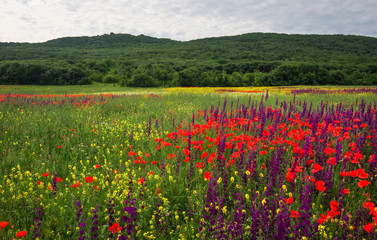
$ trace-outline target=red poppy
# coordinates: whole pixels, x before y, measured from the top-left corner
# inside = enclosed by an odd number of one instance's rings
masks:
[[[371,233],[373,231],[374,227],[375,226],[371,223],[366,224],[368,225],[363,226],[363,229],[369,233]]]
[[[298,218],[300,215],[300,213],[294,210],[292,210],[291,213],[291,217],[296,218]]]
[[[351,172],[350,170],[349,175],[353,177],[357,177],[359,174],[360,173],[356,170],[352,171]]]
[[[268,153],[267,152],[266,150],[262,150],[260,153],[260,155],[264,155]]]
[[[156,187],[156,195],[158,195],[162,192],[161,191],[160,189]]]
[[[321,185],[319,186],[314,187],[318,190],[322,192],[326,190],[326,187],[325,187]]]
[[[42,177],[46,177],[49,176],[49,173],[44,173],[42,176]]]
[[[96,184],[93,188],[94,189],[98,191],[100,191],[100,190]]]
[[[25,231],[22,231],[18,232],[16,236],[19,238],[21,238],[27,234],[29,232]]]
[[[295,174],[294,173],[290,168],[286,175],[286,178],[288,182],[292,182],[295,178]]]
[[[40,179],[39,181],[38,179],[37,185],[40,185],[41,183]]]
[[[154,173],[155,172],[152,171],[148,172],[148,175],[153,175]]]
[[[99,169],[97,168],[100,168],[100,166],[101,165],[97,164],[96,163],[95,168]]]
[[[82,185],[81,184],[81,183],[82,182],[79,181],[75,182],[75,183],[70,186],[72,187],[77,188]]]
[[[331,201],[330,204],[331,209],[338,209],[339,204],[338,203],[337,201]]]
[[[370,210],[374,210],[375,206],[375,204],[369,201],[367,201],[363,203],[363,207]]]
[[[324,187],[325,183],[323,181],[319,180],[315,183],[316,187],[315,188],[320,191],[322,192],[326,190],[326,187]]]
[[[336,165],[337,163],[336,162],[336,158],[334,157],[330,157],[327,162],[328,164],[332,165]]]
[[[361,180],[358,184],[359,187],[362,188],[370,184],[371,183],[365,180]]]
[[[367,127],[367,124],[364,123],[359,126],[363,128]]]
[[[115,233],[122,230],[122,228],[118,226],[120,225],[118,223],[114,223],[110,228],[109,226],[109,231]]]
[[[151,163],[154,164],[158,163],[157,162],[153,160]]]
[[[152,156],[148,153],[146,153],[144,154],[148,157]]]
[[[208,180],[211,178],[212,178],[211,173],[209,172],[204,172],[204,177],[207,181]]]
[[[365,169],[359,169],[357,170],[359,173],[358,177],[361,178],[368,178],[369,176],[370,175],[363,170]]]
[[[350,193],[349,189],[343,189],[341,192],[341,194],[349,194]]]
[[[168,159],[171,159],[176,157],[177,156],[173,153],[171,153],[170,155],[169,153]]]
[[[132,151],[128,151],[130,152],[128,153],[130,157],[136,155],[137,155],[137,153]]]
[[[0,222],[0,231],[3,227],[4,229],[8,224],[8,222],[7,221],[4,221]]]
[[[88,183],[90,183],[96,180],[91,176],[89,176],[85,178],[85,182]]]
[[[319,171],[323,169],[323,167],[322,166],[318,164],[314,164],[313,167],[312,171],[310,172],[314,173]]]
[[[332,155],[331,154],[336,152],[337,151],[333,148],[327,147],[329,148],[325,148],[324,151],[324,153],[328,155]]]
[[[138,184],[142,185],[145,181],[144,178],[141,178],[138,180]]]
[[[201,159],[205,158],[209,155],[208,154],[207,152],[203,152],[201,156]]]
[[[288,199],[284,199],[285,203],[290,204],[292,204],[294,200],[293,197],[289,197]]]
[[[204,167],[204,163],[198,162],[196,166],[196,168],[198,168],[202,169]]]
[[[56,182],[62,182],[64,180],[62,178],[58,177],[57,176]]]

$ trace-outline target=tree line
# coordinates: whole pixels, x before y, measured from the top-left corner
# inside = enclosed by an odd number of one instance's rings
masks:
[[[377,64],[364,65],[352,68],[345,68],[339,65],[331,65],[299,62],[257,61],[245,62],[241,64],[235,64],[231,63],[205,66],[201,65],[178,65],[171,63],[147,63],[138,65],[125,61],[107,60],[100,61],[58,61],[54,63],[35,61],[10,61],[0,62],[0,84],[23,84],[46,85],[65,85],[88,84],[95,82],[112,83],[132,87],[167,87],[180,86],[184,87],[205,86],[233,87],[252,86],[278,86],[301,85],[377,85]]]
[[[154,38],[142,35],[116,34],[112,33],[93,37],[71,37],[52,40],[42,43],[0,43],[0,84],[32,84],[49,85],[88,84],[95,82],[114,83],[122,86],[143,87],[200,86],[269,86],[294,85],[376,85],[377,71],[377,38],[358,36],[332,35],[297,35],[262,33],[253,33],[234,36],[202,39],[185,42]]]

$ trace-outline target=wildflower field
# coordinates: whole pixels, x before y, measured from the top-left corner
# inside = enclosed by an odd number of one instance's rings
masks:
[[[22,238],[27,239],[377,239],[377,117],[376,88],[297,87],[293,88],[208,88],[126,89],[108,85],[89,87],[30,87],[0,86],[0,239]]]

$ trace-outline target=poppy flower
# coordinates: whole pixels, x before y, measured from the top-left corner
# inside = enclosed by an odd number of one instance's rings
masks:
[[[144,154],[148,157],[152,156],[148,153],[146,153]]]
[[[100,191],[100,190],[96,184],[93,188],[94,189],[98,191]]]
[[[19,238],[21,238],[27,234],[29,232],[25,231],[22,231],[18,232],[16,236]]]
[[[91,176],[89,176],[85,178],[85,182],[88,183],[90,183],[94,181],[95,179]]]
[[[350,193],[349,189],[343,189],[341,192],[341,194],[349,194]]]
[[[264,155],[268,153],[267,152],[266,150],[262,150],[260,153],[260,155]]]
[[[122,230],[122,228],[118,226],[120,225],[118,223],[114,223],[113,225],[109,227],[109,231],[115,233]]]
[[[176,157],[177,156],[173,153],[171,153],[170,155],[169,153],[168,159],[171,159]]]
[[[360,180],[362,181],[358,182],[358,186],[361,188],[362,188],[370,184],[371,183],[365,180]]]
[[[95,168],[99,169],[97,168],[100,168],[100,166],[101,165],[97,164],[96,163]]]
[[[208,155],[207,151],[206,153],[205,151],[203,154],[202,152],[201,159],[202,159],[207,157]]]
[[[332,165],[336,165],[337,163],[336,162],[336,158],[334,157],[330,157],[327,162],[328,164]]]
[[[326,190],[326,187],[325,187],[321,185],[317,186],[315,188],[320,191],[322,192]]]
[[[8,222],[7,221],[4,221],[0,222],[0,231],[3,227],[4,229],[8,224]]]
[[[338,209],[339,204],[338,203],[337,201],[331,201],[330,204],[331,209]]]
[[[79,181],[75,182],[75,183],[70,186],[72,187],[77,188],[82,185],[81,184],[81,183],[82,182]]]
[[[336,152],[337,151],[333,148],[327,147],[329,148],[325,148],[324,151],[324,153],[328,155],[332,155],[331,154]]]
[[[294,172],[290,170],[290,171],[287,172],[286,177],[286,178],[288,182],[292,182],[295,178],[295,176]]]
[[[359,173],[357,170],[353,170],[355,171],[351,171],[350,170],[349,175],[353,177],[358,177]]]
[[[39,181],[38,179],[37,185],[40,185],[41,183],[40,179]]]
[[[322,192],[326,190],[326,187],[324,187],[325,183],[323,181],[319,180],[315,183],[316,187],[315,188],[320,191]]]
[[[211,178],[212,178],[211,173],[209,172],[204,172],[204,177],[207,181],[208,180]]]
[[[374,227],[375,226],[371,223],[366,224],[368,225],[363,226],[363,229],[369,233],[371,233],[373,231]]]
[[[375,204],[369,201],[367,201],[363,203],[363,207],[367,209],[373,210],[375,208]]]
[[[298,218],[300,215],[300,213],[294,210],[292,210],[291,213],[291,217],[296,218]]]
[[[319,171],[323,169],[323,167],[322,166],[318,164],[314,164],[313,167],[312,171],[310,172],[314,173]]]
[[[154,173],[155,172],[152,171],[148,172],[148,175],[153,175]]]
[[[144,178],[141,178],[138,180],[138,184],[142,185],[145,181]]]
[[[42,177],[46,177],[49,176],[49,173],[46,173],[42,174]]]
[[[137,153],[133,151],[129,151],[129,153],[128,153],[130,157],[136,155],[137,155]]]
[[[155,165],[157,162],[153,160],[151,163]]]
[[[64,180],[62,178],[58,177],[57,176],[56,182],[62,182]]]
[[[285,203],[290,204],[292,204],[294,200],[293,197],[289,197],[288,199],[284,199]]]

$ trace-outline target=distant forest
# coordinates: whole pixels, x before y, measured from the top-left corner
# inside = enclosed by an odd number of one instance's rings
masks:
[[[69,37],[52,40],[42,43],[0,43],[0,84],[27,84],[52,85],[89,84],[93,82],[115,83],[124,86],[140,87],[205,86],[253,86],[308,85],[377,85],[377,38],[348,35],[296,35],[265,33],[253,33],[234,36],[201,39],[184,42],[150,37],[142,35],[112,34],[90,37]]]

